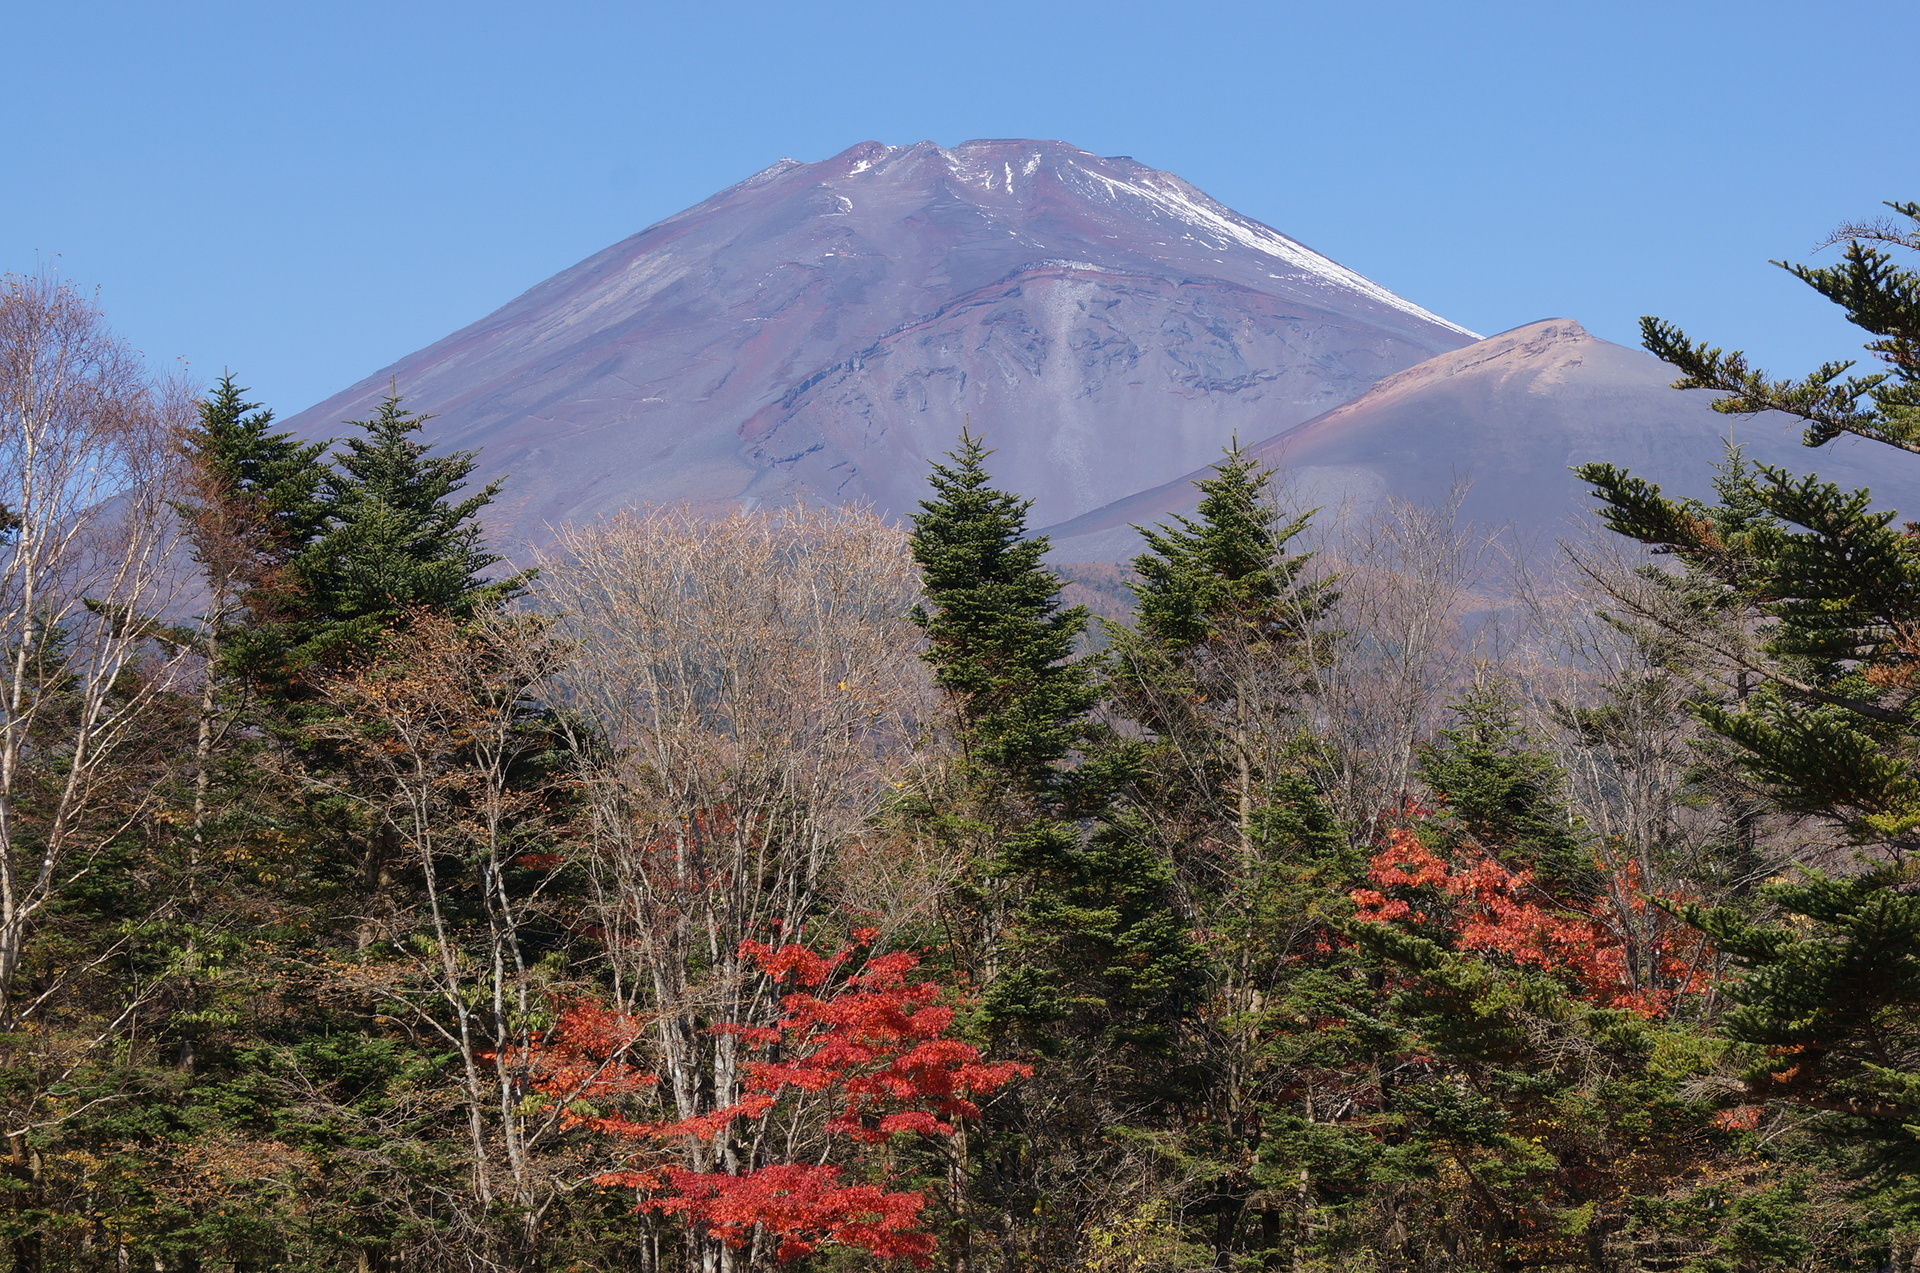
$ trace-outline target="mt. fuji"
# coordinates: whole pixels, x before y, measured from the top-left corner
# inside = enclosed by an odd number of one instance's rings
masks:
[[[1125,157],[1102,158],[1056,141],[979,140],[952,147],[863,143],[819,163],[784,160],[553,277],[474,324],[382,370],[289,421],[303,436],[329,437],[395,385],[413,410],[436,414],[426,434],[438,446],[480,449],[479,478],[512,475],[492,522],[508,552],[547,541],[551,527],[638,503],[690,502],[713,512],[770,501],[863,502],[901,516],[924,494],[927,463],[951,448],[967,420],[992,448],[995,481],[1034,498],[1033,525],[1066,521],[1211,462],[1231,438],[1260,441],[1358,397],[1379,380],[1477,338],[1177,179]]]

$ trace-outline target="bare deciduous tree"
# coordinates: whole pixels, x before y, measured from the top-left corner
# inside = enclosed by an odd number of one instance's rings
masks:
[[[32,943],[49,912],[146,810],[164,768],[145,745],[156,710],[190,671],[190,642],[172,637],[158,621],[181,577],[168,560],[176,523],[169,503],[175,484],[174,428],[191,407],[182,386],[150,378],[138,358],[107,330],[99,311],[70,285],[47,276],[0,276],[0,1018],[8,1038],[0,1064],[17,1077],[3,1113],[10,1207],[27,1213],[43,1196],[43,1164],[32,1138],[91,1105],[67,1089],[84,1063],[118,1038],[154,990],[142,980],[123,986],[113,1005],[59,1031],[45,1029],[48,1004],[123,953],[122,942],[106,942],[87,958],[37,970],[28,964]],[[42,1267],[44,1232],[24,1225],[8,1244],[14,1268],[30,1273]]]
[[[548,916],[554,839],[562,835],[572,776],[546,763],[553,737],[536,725],[531,690],[552,675],[565,655],[542,616],[490,614],[470,623],[425,611],[410,614],[380,660],[323,682],[324,693],[339,715],[314,730],[354,754],[362,771],[377,775],[378,806],[369,811],[405,848],[419,887],[415,913],[399,918],[410,931],[390,947],[401,958],[371,961],[344,975],[361,978],[364,991],[453,1049],[472,1159],[473,1258],[488,1267],[523,1269],[536,1257],[541,1220],[568,1182],[536,1153],[560,1128],[558,1106],[528,1106],[519,1071],[544,1023],[554,974],[528,950],[527,928]],[[504,1245],[487,1242],[483,1219],[502,1203],[518,1221],[516,1234]]]
[[[48,277],[9,276],[0,280],[0,510],[6,522],[0,549],[0,847],[0,1024],[10,1029],[33,1011],[37,998],[20,985],[21,960],[37,918],[141,806],[120,764],[160,693],[177,685],[191,655],[183,643],[165,641],[153,616],[164,614],[180,581],[168,557],[178,529],[171,506],[177,467],[172,437],[191,406],[181,387],[151,379],[134,353],[108,331],[98,310],[70,285]]]
[[[1487,547],[1485,538],[1456,523],[1464,488],[1437,510],[1391,501],[1366,521],[1346,526],[1325,560],[1339,575],[1340,602],[1325,619],[1331,656],[1315,667],[1314,698],[1320,715],[1315,732],[1320,767],[1330,798],[1348,826],[1370,831],[1381,816],[1394,810],[1410,789],[1417,745],[1431,735],[1447,705],[1470,675],[1470,644],[1461,622],[1473,603]]]
[[[742,939],[797,934],[816,910],[818,890],[839,849],[867,833],[874,815],[907,772],[933,697],[917,634],[907,616],[919,593],[904,534],[866,512],[804,510],[743,514],[713,522],[679,509],[627,514],[562,537],[563,558],[545,569],[543,599],[561,613],[560,628],[575,648],[571,667],[556,680],[556,699],[594,731],[592,848],[615,986],[626,1007],[654,1019],[663,1096],[684,1119],[738,1099],[741,1058],[735,1036],[703,1029],[711,1021],[761,1021],[770,1009],[770,990],[737,950]],[[751,1147],[726,1141],[693,1147],[695,1168],[739,1170]],[[717,1249],[706,1254],[717,1268],[729,1257]]]
[[[1565,544],[1567,566],[1558,572],[1516,579],[1515,596],[1524,614],[1526,634],[1505,664],[1533,707],[1529,731],[1547,747],[1567,774],[1571,808],[1605,846],[1632,846],[1635,873],[1650,884],[1671,876],[1743,894],[1794,861],[1832,849],[1832,839],[1809,821],[1769,812],[1756,785],[1691,714],[1692,705],[1750,693],[1759,642],[1748,617],[1703,604],[1656,571],[1641,547],[1615,538]]]

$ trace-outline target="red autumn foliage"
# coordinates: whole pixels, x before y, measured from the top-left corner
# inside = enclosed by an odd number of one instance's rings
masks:
[[[1706,982],[1700,937],[1652,907],[1628,867],[1614,892],[1640,922],[1631,933],[1621,922],[1620,908],[1606,903],[1582,903],[1551,897],[1538,887],[1530,871],[1511,871],[1480,850],[1456,848],[1451,861],[1434,850],[1414,829],[1402,826],[1389,831],[1386,845],[1369,861],[1369,879],[1378,887],[1351,891],[1360,920],[1438,925],[1451,936],[1454,949],[1500,954],[1520,966],[1532,966],[1570,976],[1579,998],[1652,1018],[1666,1014],[1679,994],[1702,990]]]
[[[948,1036],[955,1014],[933,983],[910,979],[919,959],[905,951],[870,957],[844,977],[851,947],[826,955],[798,942],[771,946],[744,941],[740,948],[772,980],[795,987],[781,998],[782,1016],[769,1026],[730,1024],[713,1027],[757,1050],[778,1049],[780,1059],[748,1062],[740,1100],[697,1117],[645,1123],[616,1115],[567,1111],[565,1121],[632,1140],[663,1144],[688,1137],[712,1141],[767,1114],[786,1093],[825,1093],[837,1107],[823,1129],[858,1146],[876,1145],[901,1132],[951,1136],[957,1119],[979,1115],[972,1097],[993,1091],[1031,1069],[1021,1064],[987,1064],[973,1046]],[[738,1172],[690,1172],[676,1166],[605,1173],[596,1182],[643,1191],[642,1209],[683,1216],[717,1239],[744,1246],[758,1229],[778,1239],[778,1259],[804,1254],[829,1241],[926,1267],[931,1261],[935,1238],[918,1226],[926,1195],[840,1182],[841,1166],[774,1162]],[[657,1081],[625,1060],[644,1023],[593,1005],[575,1003],[563,1011],[549,1038],[526,1062],[535,1090],[568,1102],[629,1095]],[[864,944],[875,934],[864,929],[854,935]]]
[[[527,1059],[534,1078],[533,1086],[542,1093],[564,1097],[568,1102],[616,1100],[657,1085],[657,1076],[624,1062],[624,1057],[645,1028],[643,1020],[582,999],[567,1005],[559,1015],[552,1032],[555,1043],[539,1049],[536,1055]]]
[[[642,1204],[663,1213],[677,1213],[706,1226],[708,1234],[739,1247],[749,1242],[756,1226],[778,1236],[776,1259],[785,1260],[814,1251],[824,1240],[861,1249],[880,1257],[904,1258],[919,1268],[929,1265],[936,1245],[933,1235],[916,1227],[927,1197],[919,1192],[887,1192],[868,1184],[838,1185],[841,1169],[832,1165],[775,1164],[738,1176],[721,1173],[696,1173],[668,1167],[663,1173],[673,1193]]]

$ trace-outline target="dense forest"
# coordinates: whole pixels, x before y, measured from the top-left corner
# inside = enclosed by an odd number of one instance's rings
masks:
[[[1630,472],[1587,465],[1603,529],[1533,563],[1509,563],[1444,509],[1395,508],[1332,534],[1238,452],[1223,456],[1190,518],[1146,530],[1123,614],[1094,619],[967,434],[905,527],[858,510],[789,509],[712,518],[654,508],[567,530],[536,570],[508,568],[484,543],[471,453],[434,453],[397,394],[334,445],[294,439],[229,376],[207,390],[152,374],[81,293],[51,277],[8,278],[0,289],[0,1242],[13,1273],[533,1270],[1380,1271],[1920,1269],[1920,534],[1859,492],[1749,463],[1731,446],[1708,502],[1672,499]],[[1869,334],[1873,367],[1780,381],[1651,319],[1647,345],[1734,414],[1779,409],[1808,421],[1810,446],[1847,432],[1920,453],[1920,282],[1891,253],[1920,247],[1920,205],[1896,205],[1899,221],[1844,227],[1839,265],[1790,268]]]

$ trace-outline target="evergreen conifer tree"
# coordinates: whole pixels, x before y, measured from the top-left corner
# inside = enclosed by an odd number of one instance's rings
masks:
[[[226,627],[228,602],[237,602],[255,622],[272,620],[288,601],[286,563],[315,540],[325,528],[326,506],[321,494],[328,474],[322,458],[326,443],[300,443],[288,432],[272,430],[273,412],[245,399],[246,390],[227,374],[198,406],[198,421],[182,440],[190,475],[190,500],[179,505],[191,542],[214,594],[213,626]]]
[[[1317,1179],[1322,1165],[1310,1114],[1297,1100],[1301,1079],[1325,1059],[1333,1035],[1301,1040],[1292,1027],[1309,1003],[1324,1004],[1343,956],[1329,941],[1327,901],[1343,898],[1351,863],[1340,851],[1346,841],[1301,771],[1301,700],[1316,645],[1312,628],[1334,599],[1330,581],[1309,575],[1310,554],[1288,551],[1309,516],[1281,520],[1270,493],[1270,473],[1234,446],[1200,483],[1196,515],[1141,532],[1149,550],[1134,559],[1137,620],[1133,626],[1110,624],[1113,710],[1140,727],[1146,744],[1134,780],[1123,792],[1135,825],[1177,868],[1181,909],[1208,938],[1187,960],[1206,992],[1180,1042],[1189,1087],[1179,1095],[1194,1162],[1208,1162],[1189,1203],[1221,1268],[1240,1258],[1274,1259],[1289,1240],[1298,1248],[1300,1172]],[[1288,1202],[1273,1202],[1280,1181]]]
[[[1109,807],[1113,789],[1133,771],[1138,750],[1100,731],[1088,716],[1104,694],[1101,658],[1073,653],[1089,622],[1085,608],[1060,605],[1060,580],[1042,564],[1048,541],[1026,534],[1027,501],[992,487],[980,439],[964,433],[950,463],[933,466],[933,495],[914,519],[913,552],[922,569],[927,603],[913,616],[930,639],[926,656],[953,709],[970,807],[959,820],[988,842],[978,911],[970,920],[984,927],[982,1023],[1003,1049],[1036,1052],[1050,1059],[1020,1100],[1001,1105],[990,1121],[982,1189],[1023,1214],[1045,1214],[1028,1241],[1062,1259],[1074,1251],[1089,1193],[1085,1165],[1109,1150],[1108,1135],[1163,1083],[1174,1034],[1198,987],[1194,955],[1172,901],[1170,864],[1161,850]]]
[[[397,395],[384,398],[373,418],[347,422],[363,431],[326,462],[327,443],[303,443],[271,428],[273,414],[252,403],[229,375],[217,383],[184,445],[195,477],[193,501],[181,505],[192,542],[218,597],[231,594],[247,616],[227,640],[224,664],[276,698],[301,697],[300,681],[309,670],[368,652],[380,632],[399,623],[411,609],[435,610],[463,620],[521,593],[528,574],[488,582],[481,576],[501,559],[486,551],[476,515],[497,493],[498,482],[464,499],[456,498],[475,463],[472,451],[436,455],[415,436],[427,418],[406,410]]]
[[[1335,599],[1329,581],[1306,576],[1311,555],[1286,551],[1311,515],[1280,522],[1270,496],[1270,474],[1235,446],[1199,486],[1198,516],[1141,532],[1150,550],[1134,559],[1137,625],[1111,625],[1114,697],[1119,713],[1141,725],[1155,742],[1153,770],[1163,788],[1148,799],[1168,815],[1180,811],[1195,835],[1210,835],[1226,824],[1243,857],[1251,848],[1253,819],[1264,787],[1286,771],[1299,727],[1294,709],[1313,650],[1312,625]]]
[[[1484,679],[1472,687],[1454,709],[1461,721],[1456,727],[1440,731],[1438,741],[1420,748],[1417,772],[1461,829],[1499,858],[1510,869],[1532,871],[1550,891],[1563,896],[1589,895],[1597,884],[1594,861],[1585,846],[1586,837],[1564,803],[1564,774],[1550,757],[1535,747],[1519,724],[1508,687],[1496,679]]]
[[[1725,1030],[1757,1050],[1748,1081],[1755,1096],[1829,1112],[1828,1129],[1844,1143],[1863,1147],[1908,1208],[1919,1165],[1910,1130],[1920,1119],[1920,1035],[1910,1027],[1920,1003],[1920,914],[1911,897],[1920,838],[1920,543],[1892,511],[1874,511],[1870,494],[1766,466],[1723,475],[1717,506],[1665,497],[1658,487],[1611,465],[1589,464],[1577,471],[1594,487],[1608,526],[1674,557],[1699,586],[1716,588],[1751,645],[1709,627],[1695,642],[1747,690],[1699,708],[1701,720],[1735,749],[1778,810],[1827,818],[1861,847],[1865,868],[1841,880],[1816,872],[1761,892],[1794,920],[1776,926],[1733,908],[1688,911],[1745,969]],[[1835,360],[1802,379],[1777,379],[1652,317],[1642,320],[1646,346],[1685,373],[1676,386],[1720,390],[1716,408],[1733,414],[1778,409],[1808,421],[1805,442],[1814,447],[1846,432],[1920,453],[1920,274],[1896,266],[1886,247],[1920,249],[1920,203],[1889,205],[1910,224],[1843,227],[1844,259],[1836,268],[1785,265],[1873,337],[1865,347],[1882,369],[1849,377],[1853,363]]]
[[[1304,623],[1322,610],[1328,600],[1326,583],[1302,584],[1310,555],[1286,552],[1287,545],[1308,526],[1311,513],[1281,523],[1271,497],[1271,473],[1234,443],[1213,470],[1215,475],[1195,483],[1201,494],[1195,519],[1175,515],[1176,525],[1140,531],[1150,551],[1134,558],[1139,633],[1173,649],[1190,650],[1233,630],[1265,643],[1298,644]]]
[[[327,444],[297,442],[289,431],[272,431],[273,412],[245,398],[246,391],[229,373],[218,380],[208,397],[199,404],[197,425],[183,439],[188,459],[201,476],[195,484],[200,501],[181,510],[198,532],[206,520],[222,516],[224,524],[206,526],[203,534],[249,535],[262,542],[257,552],[297,548],[311,541],[322,529],[325,508],[319,494],[327,475],[321,458]],[[263,580],[246,580],[257,586]]]
[[[1722,413],[1744,415],[1773,409],[1807,421],[1804,442],[1814,448],[1847,433],[1920,454],[1920,275],[1898,266],[1888,248],[1920,251],[1920,202],[1889,202],[1887,206],[1902,220],[1843,225],[1830,240],[1844,243],[1842,262],[1829,268],[1774,261],[1845,311],[1846,320],[1875,337],[1863,346],[1883,369],[1848,377],[1856,360],[1833,360],[1803,378],[1775,379],[1751,365],[1745,355],[1690,340],[1677,326],[1649,315],[1640,321],[1645,347],[1684,373],[1674,387],[1713,389],[1724,394],[1713,406]]]
[[[463,499],[455,499],[476,463],[473,451],[436,454],[415,436],[428,418],[405,409],[398,395],[387,396],[370,419],[349,422],[364,434],[346,439],[320,492],[327,523],[288,564],[299,595],[299,614],[293,629],[293,664],[329,663],[367,650],[379,632],[400,622],[410,609],[428,609],[462,619],[510,600],[524,590],[525,572],[488,582],[481,575],[502,559],[486,551],[476,514],[498,493],[498,481]]]
[[[914,616],[929,638],[928,658],[955,711],[958,735],[979,815],[994,841],[988,872],[1006,889],[1012,910],[986,997],[988,1017],[1032,1046],[1052,1048],[1124,1027],[1128,999],[1162,999],[1173,975],[1165,965],[1166,950],[1180,939],[1167,907],[1166,862],[1141,853],[1114,824],[1093,830],[1091,820],[1106,812],[1114,781],[1133,764],[1133,749],[1110,745],[1088,717],[1104,693],[1098,656],[1072,657],[1089,619],[1085,608],[1060,606],[1060,579],[1041,564],[1048,541],[1026,535],[1027,501],[992,487],[983,463],[989,453],[978,439],[964,432],[951,463],[933,466],[933,496],[914,519],[913,552],[923,571],[928,602]]]
[[[196,715],[188,875],[197,876],[207,837],[214,769],[224,754],[238,781],[249,781],[248,765],[215,742],[249,682],[258,682],[262,669],[278,669],[283,646],[281,625],[295,598],[286,566],[324,531],[327,511],[321,494],[328,472],[321,458],[327,444],[298,442],[289,432],[272,430],[273,413],[248,399],[231,374],[223,376],[198,406],[197,421],[180,441],[186,462],[188,499],[177,504],[195,557],[203,569],[209,597],[198,640],[208,664]],[[197,899],[198,881],[189,880],[188,897]]]
[[[1070,816],[1076,812],[1071,767],[1063,763],[1084,738],[1086,716],[1102,697],[1099,660],[1072,657],[1089,621],[1086,608],[1060,606],[1061,580],[1041,563],[1049,545],[1044,537],[1026,537],[1026,514],[1032,502],[992,487],[983,463],[990,452],[971,433],[963,433],[951,464],[934,463],[931,479],[934,495],[913,518],[912,551],[923,573],[929,604],[913,614],[929,641],[928,659],[961,724],[959,738],[969,762],[998,794]]]

